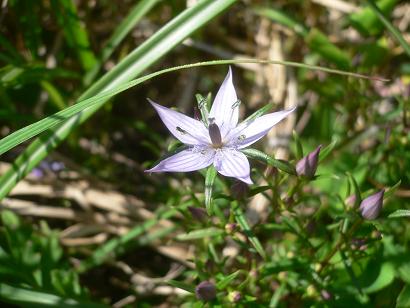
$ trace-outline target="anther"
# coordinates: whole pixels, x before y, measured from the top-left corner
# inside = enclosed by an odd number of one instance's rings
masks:
[[[209,135],[213,145],[213,147],[218,148],[220,148],[222,145],[222,139],[221,135],[220,130],[217,124],[213,121],[211,122],[210,123],[208,128],[209,132]]]

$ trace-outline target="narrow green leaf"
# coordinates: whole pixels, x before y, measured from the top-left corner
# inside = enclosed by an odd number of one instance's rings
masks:
[[[355,200],[354,204],[354,208],[357,208],[361,202],[362,200],[360,191],[359,186],[356,180],[351,173],[348,172],[346,173],[352,185],[354,190]]]
[[[184,282],[173,280],[168,280],[166,283],[177,288],[182,289],[190,293],[195,293],[195,286],[192,285]]]
[[[299,160],[303,158],[303,147],[300,140],[298,133],[294,130],[293,131],[293,137],[295,141],[296,149],[296,156],[297,160]]]
[[[367,6],[361,10],[350,15],[349,18],[350,22],[362,35],[369,36],[375,36],[380,34],[383,29],[383,25],[371,7]],[[398,0],[378,0],[377,5],[382,12],[386,15],[389,16]]]
[[[225,233],[225,231],[214,227],[209,227],[211,228],[208,228],[192,231],[188,233],[184,234],[180,234],[176,236],[176,239],[182,241],[192,240],[201,239],[207,237],[213,237],[221,235]]]
[[[396,308],[406,308],[410,307],[410,285],[408,284],[406,284],[401,291],[396,301]]]
[[[384,15],[382,11],[379,8],[374,2],[373,0],[367,0],[369,4],[369,6],[375,14],[384,25],[397,40],[403,48],[407,54],[409,57],[410,55],[410,46],[408,42],[404,39],[402,35]]]
[[[212,196],[213,186],[217,173],[216,169],[212,166],[209,166],[207,170],[205,180],[205,204],[207,212],[209,216],[213,215],[214,209],[213,211],[212,200]]]
[[[401,180],[399,180],[396,184],[391,187],[387,189],[386,190],[384,195],[384,199],[391,198],[389,197],[393,196],[394,192],[399,188],[401,184]]]
[[[248,149],[242,149],[241,152],[242,152],[247,156],[254,159],[259,160],[280,170],[289,174],[296,175],[296,172],[295,167],[288,162],[283,160],[278,160],[260,151],[255,149],[250,148]]]
[[[388,218],[406,217],[410,217],[410,210],[402,209],[400,209],[395,211],[389,215],[388,214]]]
[[[277,288],[272,296],[270,301],[269,308],[273,308],[278,306],[281,299],[286,289],[286,283],[282,282],[279,288]]]
[[[285,13],[281,10],[273,8],[261,7],[257,7],[254,9],[254,13],[268,18],[282,25],[291,29],[297,33],[298,34],[304,37],[308,34],[308,30],[306,26],[290,17],[289,15]]]
[[[391,284],[394,280],[395,276],[395,269],[393,264],[389,262],[384,262],[381,266],[378,276],[376,278],[372,283],[372,284],[363,289],[364,292],[368,294],[370,293],[374,293],[386,287]]]
[[[37,305],[43,307],[82,307],[89,308],[106,307],[108,306],[100,304],[68,298],[65,298],[49,293],[14,286],[2,283],[0,285],[0,298],[4,301],[28,307],[33,305]]]
[[[237,206],[234,210],[235,219],[249,240],[259,254],[263,259],[266,259],[266,254],[260,242],[256,236],[253,233],[250,227],[244,214],[239,206]]]
[[[202,117],[202,120],[206,127],[208,127],[209,123],[208,122],[209,114],[208,105],[207,100],[208,102],[208,97],[204,97],[200,94],[196,94],[197,103]]]
[[[245,119],[244,122],[251,121],[252,121],[268,112],[270,110],[271,110],[274,105],[273,103],[268,103],[268,104],[259,109]]]
[[[316,28],[312,28],[309,32],[305,39],[307,44],[311,50],[315,52],[330,62],[335,64],[339,68],[344,69],[348,69],[350,66],[350,59],[348,55],[343,51],[331,42],[326,35]]]
[[[223,290],[239,275],[241,271],[239,270],[225,277],[216,284],[217,289],[222,290]]]
[[[334,139],[330,144],[323,148],[321,150],[319,154],[319,162],[322,162],[333,150],[338,142],[338,140]]]

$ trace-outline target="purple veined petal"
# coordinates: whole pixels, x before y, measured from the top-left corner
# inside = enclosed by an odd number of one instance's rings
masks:
[[[238,121],[239,111],[239,105],[235,89],[233,84],[231,67],[229,67],[228,73],[223,82],[217,93],[211,108],[209,115],[210,118],[214,118],[216,123],[219,127],[221,131],[221,135],[224,136],[233,128],[237,125]]]
[[[178,139],[182,142],[186,144],[193,145],[201,145],[210,144],[209,133],[205,126],[202,122],[195,119],[189,117],[181,113],[171,109],[167,108],[156,103],[149,99],[148,100],[155,109],[163,122],[170,132]]]
[[[264,115],[250,122],[243,122],[233,129],[229,135],[227,144],[230,146],[236,146],[240,149],[247,147],[260,139],[267,134],[270,129],[275,125],[286,117],[296,109],[295,107],[289,110],[285,110]]]
[[[230,177],[234,177],[248,184],[253,184],[253,183],[250,177],[250,167],[249,162],[246,156],[242,153],[234,149],[223,148],[217,151],[215,155],[214,161],[214,165],[217,171],[222,175]]]
[[[177,153],[163,160],[151,169],[144,171],[147,172],[188,172],[197,170],[205,168],[212,164],[215,154],[214,150],[204,146],[202,147],[192,147]]]

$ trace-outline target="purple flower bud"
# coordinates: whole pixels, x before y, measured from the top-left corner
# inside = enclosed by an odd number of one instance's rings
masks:
[[[354,208],[357,203],[357,202],[356,198],[357,199],[355,194],[353,194],[349,196],[345,199],[345,203],[347,207],[347,208],[352,209]]]
[[[312,179],[315,174],[317,169],[318,163],[319,155],[322,145],[319,145],[314,151],[308,154],[304,157],[297,163],[296,168],[297,173],[299,176],[303,176],[310,179],[311,177]]]
[[[321,295],[324,300],[331,300],[333,296],[332,295],[330,292],[324,289],[322,290],[321,291]]]
[[[195,293],[198,299],[204,301],[209,301],[213,300],[216,296],[216,288],[214,284],[208,281],[204,281],[197,285],[195,289]]]
[[[206,220],[207,216],[206,210],[202,208],[189,206],[188,209],[190,212],[192,217],[197,220],[202,222]]]
[[[227,234],[233,234],[234,232],[237,228],[237,224],[235,223],[229,223],[225,225],[225,229]]]
[[[371,195],[363,200],[360,205],[359,209],[363,218],[369,220],[373,220],[377,218],[382,208],[383,202],[384,189],[372,195]]]

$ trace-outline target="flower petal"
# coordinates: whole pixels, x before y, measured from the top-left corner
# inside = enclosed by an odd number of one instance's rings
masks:
[[[186,144],[195,145],[206,144],[210,144],[210,141],[208,131],[205,126],[202,122],[195,119],[189,117],[181,113],[165,107],[158,104],[149,99],[148,100],[155,109],[163,122],[170,132],[178,139],[182,142]]]
[[[270,129],[296,109],[296,107],[289,110],[285,110],[264,115],[252,121],[248,122],[243,122],[234,129],[231,132],[228,137],[228,145],[232,146],[236,146],[240,149],[244,148],[252,144],[260,139],[267,134]]]
[[[232,78],[232,72],[230,66],[229,68],[228,73],[217,94],[211,108],[209,116],[210,118],[214,118],[216,124],[220,127],[221,132],[223,138],[229,130],[233,128],[237,125],[238,121],[239,111],[239,106],[237,97]]]
[[[216,152],[214,160],[214,165],[217,171],[222,175],[230,177],[234,177],[248,184],[253,184],[253,183],[250,177],[250,167],[249,162],[246,156],[242,153],[236,150],[232,149],[225,149],[220,150]]]
[[[197,170],[205,168],[212,164],[214,159],[215,151],[211,149],[204,147],[193,147],[177,153],[163,160],[159,164],[144,172],[188,172]]]

